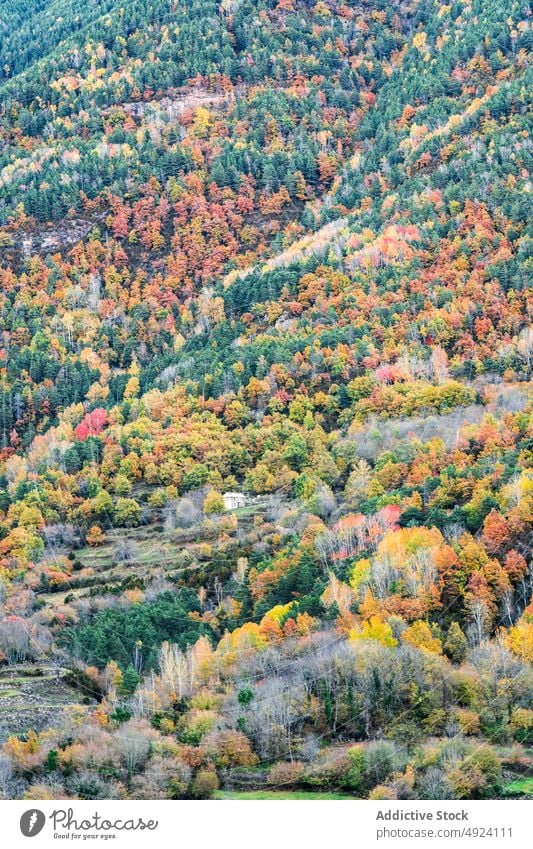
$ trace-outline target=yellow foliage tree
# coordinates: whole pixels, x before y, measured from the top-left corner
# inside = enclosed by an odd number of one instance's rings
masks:
[[[514,626],[510,628],[504,639],[506,644],[518,657],[527,662],[533,662],[533,621],[528,621],[526,617],[522,617]]]
[[[428,623],[422,620],[417,620],[410,625],[402,635],[402,641],[413,646],[438,655],[442,654],[442,645],[441,640],[434,636]]]
[[[392,647],[397,646],[398,642],[392,635],[392,630],[389,624],[383,621],[379,616],[372,616],[369,620],[363,622],[360,629],[352,629],[349,635],[349,639],[354,642],[360,640],[375,640],[379,642],[383,645]]]
[[[140,385],[139,380],[140,370],[139,366],[135,358],[134,358],[130,367],[129,372],[130,377],[127,382],[124,392],[124,397],[127,401],[139,395]]]
[[[207,494],[204,500],[203,506],[204,514],[209,515],[220,513],[224,511],[224,501],[221,494],[215,490],[210,490]]]
[[[89,529],[86,537],[86,541],[89,546],[95,546],[99,545],[103,543],[105,539],[105,535],[102,530],[98,525],[92,525]]]

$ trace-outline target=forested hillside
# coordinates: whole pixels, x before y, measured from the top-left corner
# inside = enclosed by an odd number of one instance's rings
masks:
[[[531,392],[531,18],[528,4],[510,0],[435,2],[304,0],[88,0],[0,0],[0,746],[0,793],[6,798],[197,798],[277,791],[384,799],[533,796],[533,625],[531,547],[533,500]]]

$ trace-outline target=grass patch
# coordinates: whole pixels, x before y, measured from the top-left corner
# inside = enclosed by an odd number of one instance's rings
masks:
[[[341,793],[309,791],[216,791],[214,798],[221,800],[318,800],[347,800],[353,797]]]
[[[0,688],[0,699],[5,698],[14,698],[22,694],[20,689],[9,688],[3,689],[5,688]]]
[[[518,779],[505,786],[504,791],[504,795],[522,795],[533,796],[533,777],[527,777],[529,778]]]
[[[0,676],[0,693],[2,693],[2,684],[16,685],[28,685],[33,686],[42,682],[53,681],[57,681],[58,679],[57,673],[53,672],[54,673],[44,674],[41,676],[34,676],[30,675],[26,676],[18,676],[4,680],[3,682]]]

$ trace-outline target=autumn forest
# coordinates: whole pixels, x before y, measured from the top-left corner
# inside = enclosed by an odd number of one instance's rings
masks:
[[[533,516],[531,131],[531,10],[517,0],[168,0],[0,0],[0,799],[218,799],[245,798],[484,799],[533,797]]]

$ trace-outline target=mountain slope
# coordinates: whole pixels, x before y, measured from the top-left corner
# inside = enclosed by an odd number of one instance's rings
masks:
[[[452,3],[254,2],[130,3],[0,3],[0,118],[0,449],[0,657],[12,679],[22,662],[56,662],[84,716],[84,731],[66,714],[55,726],[36,709],[29,738],[11,737],[4,746],[13,770],[8,792],[36,798],[177,797],[211,795],[232,768],[245,767],[256,786],[316,787],[378,798],[492,797],[515,785],[531,762],[531,427],[530,16],[515,0]],[[146,754],[133,775],[125,746],[132,734],[146,742]],[[223,493],[242,491],[246,506],[228,510]],[[3,738],[25,726],[19,714]]]

